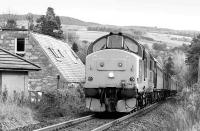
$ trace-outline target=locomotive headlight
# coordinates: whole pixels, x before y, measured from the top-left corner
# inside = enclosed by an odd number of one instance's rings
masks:
[[[88,81],[92,81],[93,79],[93,77],[89,76],[88,79]]]
[[[100,67],[104,67],[104,62],[101,62],[100,65]]]
[[[110,78],[114,78],[114,73],[113,72],[109,72],[108,77]]]
[[[130,81],[133,82],[135,81],[135,78],[134,77],[130,77]]]
[[[122,67],[124,65],[121,63],[122,62],[118,63],[118,67]]]

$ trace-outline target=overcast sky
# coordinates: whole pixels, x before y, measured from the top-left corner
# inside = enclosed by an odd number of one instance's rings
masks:
[[[9,13],[7,12],[18,14],[26,14],[29,12],[36,14],[45,14],[48,6],[54,8],[56,15],[63,16],[68,16],[76,18],[82,20],[90,22],[96,22],[101,24],[105,24],[125,26],[129,25],[138,26],[149,26],[156,27],[154,26],[160,27],[176,29],[189,30],[196,30],[200,31],[200,0],[1,0],[0,13]]]

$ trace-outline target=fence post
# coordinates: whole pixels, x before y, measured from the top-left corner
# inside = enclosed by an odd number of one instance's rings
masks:
[[[200,81],[200,57],[199,55],[199,59],[198,68],[198,84]]]
[[[60,75],[57,75],[57,91],[59,89],[60,79]]]

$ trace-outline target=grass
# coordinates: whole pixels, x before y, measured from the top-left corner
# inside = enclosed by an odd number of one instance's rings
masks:
[[[18,102],[13,100],[9,99],[5,102],[4,102],[0,100],[0,131],[1,131],[1,129],[5,130],[9,130],[14,129],[20,127],[31,125],[41,122],[45,123],[52,120],[62,118],[60,117],[72,118],[77,116],[78,117],[82,115],[86,112],[85,105],[83,89],[83,87],[79,85],[77,86],[71,85],[66,88],[60,89],[56,91],[48,92],[45,93],[39,103],[32,103],[31,106],[28,102],[24,102],[24,104]]]
[[[199,131],[200,129],[200,83],[199,83],[188,89],[185,89],[181,92],[174,98],[172,98],[168,100],[155,110],[152,112],[135,120],[129,125],[128,130],[137,131]]]
[[[23,126],[27,126],[29,124],[34,124],[38,122],[36,120],[35,122],[34,118],[32,110],[30,108],[23,106],[19,106],[15,103],[11,102],[4,102],[6,103],[0,102],[0,122],[1,126],[0,129],[2,128],[4,130],[8,130]]]

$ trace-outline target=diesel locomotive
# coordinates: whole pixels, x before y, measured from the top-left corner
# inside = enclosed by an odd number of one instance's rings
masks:
[[[148,51],[144,46],[137,42],[133,36],[127,34],[121,33],[112,33],[112,32],[107,35],[103,36],[99,38],[89,45],[87,52],[85,72],[86,72],[86,80],[84,86],[84,91],[86,99],[86,107],[90,110],[94,112],[130,112],[135,109],[141,108],[148,105],[153,103],[164,99],[176,93],[178,88],[180,85],[175,79],[165,72],[159,63]]]

